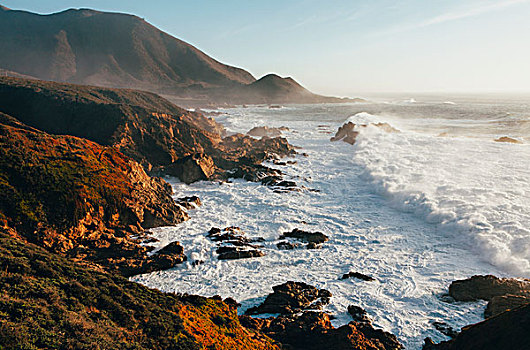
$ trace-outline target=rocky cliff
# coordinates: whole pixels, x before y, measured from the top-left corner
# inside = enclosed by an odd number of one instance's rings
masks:
[[[223,178],[230,176],[253,178],[249,173],[265,170],[260,164],[274,154],[283,156],[295,153],[294,148],[281,138],[257,140],[246,135],[235,135],[222,139],[223,128],[213,120],[205,117],[201,114],[184,110],[155,94],[133,90],[121,89],[111,89],[5,77],[0,77],[0,111],[10,115],[26,124],[52,134],[65,134],[85,138],[107,146],[111,146],[143,165],[146,170],[158,174],[164,173],[178,176],[186,182],[191,182],[212,177]],[[201,165],[193,161],[188,163],[190,157],[202,162]],[[197,172],[197,168],[203,165],[207,168]],[[193,173],[198,175],[194,177],[186,173]]]
[[[176,224],[187,219],[187,213],[173,200],[171,186],[161,179],[148,176],[140,165],[111,147],[105,147],[90,141],[71,136],[53,136],[27,126],[7,115],[0,113],[0,220],[4,226],[14,229],[25,239],[38,244],[54,252],[62,253],[87,263],[93,263],[108,269],[115,269],[127,275],[171,267],[185,259],[182,251],[173,253],[148,256],[148,249],[140,245],[141,241],[132,239],[131,235],[141,235],[144,230],[153,227]]]

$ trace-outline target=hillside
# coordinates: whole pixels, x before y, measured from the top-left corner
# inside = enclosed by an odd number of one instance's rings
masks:
[[[243,328],[239,322],[236,310],[219,299],[194,296],[180,296],[160,292],[129,281],[122,277],[83,267],[62,256],[51,253],[33,244],[14,238],[8,230],[0,228],[0,329],[0,348],[5,349],[170,349],[178,350],[207,349],[278,349],[269,338]]]
[[[113,89],[4,77],[0,77],[0,110],[26,124],[51,134],[70,135],[85,138],[106,146],[111,146],[143,165],[146,171],[156,174],[167,174],[179,177],[182,181],[189,182],[211,178],[244,177],[260,181],[254,174],[267,174],[271,169],[264,168],[260,163],[274,155],[284,156],[296,153],[284,138],[263,139],[259,140],[240,134],[222,138],[223,128],[213,120],[205,117],[201,114],[187,111],[152,93],[125,89]]]
[[[48,15],[42,15],[29,12],[0,8],[0,30],[2,37],[0,44],[0,72],[5,75],[20,77],[31,77],[44,80],[111,87],[140,89],[166,95],[180,105],[186,106],[243,103],[277,103],[340,102],[344,100],[315,95],[307,91],[302,92],[295,82],[288,78],[269,85],[270,75],[257,81],[248,71],[221,63],[189,44],[158,29],[137,16],[125,14],[103,12],[87,9],[72,9]]]

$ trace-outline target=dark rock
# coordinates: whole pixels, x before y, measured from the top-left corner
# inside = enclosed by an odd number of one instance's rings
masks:
[[[248,316],[240,316],[240,322],[244,327],[262,332],[282,344],[286,349],[299,350],[320,350],[324,349],[343,350],[355,349],[360,350],[379,350],[402,349],[402,345],[398,342],[395,336],[380,330],[375,330],[369,325],[354,322],[335,329],[331,324],[329,315],[322,312],[307,311],[297,315],[281,316],[273,318],[262,319],[252,318]]]
[[[186,156],[179,159],[165,168],[165,174],[172,175],[178,177],[183,182],[187,184],[202,180],[207,180],[215,173],[215,167],[213,159],[209,156],[201,153],[195,153],[195,154]]]
[[[438,321],[436,321],[432,322],[433,325],[437,330],[443,334],[452,338],[456,337],[458,334],[457,330],[456,332],[451,326],[450,327],[447,323]]]
[[[266,255],[258,249],[262,247],[251,243],[264,240],[262,238],[252,239],[247,238],[244,233],[239,227],[231,226],[222,230],[215,227],[211,228],[207,235],[213,242],[219,242],[216,253],[219,254],[218,259],[222,260],[231,259],[238,259],[260,257]]]
[[[194,209],[202,205],[202,203],[199,197],[195,196],[187,196],[189,197],[184,197],[176,199],[177,204],[189,210],[190,209]]]
[[[348,143],[353,145],[356,141],[356,139],[359,133],[358,128],[365,128],[370,125],[378,127],[387,132],[400,132],[387,123],[372,123],[360,125],[356,125],[356,124],[352,122],[348,122],[339,128],[336,134],[329,141],[337,141],[341,140]]]
[[[328,236],[320,232],[309,232],[298,229],[295,229],[290,232],[286,232],[281,235],[279,239],[288,238],[294,238],[307,243],[313,243],[320,244],[325,242],[329,240]]]
[[[506,311],[512,310],[527,304],[530,304],[530,295],[509,295],[496,296],[492,297],[488,303],[486,309],[484,313],[484,317],[487,318],[494,316]]]
[[[180,244],[178,241],[174,241],[165,246],[159,250],[158,250],[157,254],[160,255],[183,255],[184,251],[184,249]]]
[[[306,245],[306,249],[321,249],[322,247],[322,245],[320,244],[318,244],[314,242],[310,242]]]
[[[263,252],[254,249],[250,250],[242,250],[238,248],[234,247],[222,247],[223,249],[222,253],[219,253],[220,247],[217,251],[219,255],[218,258],[219,260],[236,259],[252,258],[257,257],[261,257],[265,255]]]
[[[287,241],[283,241],[278,243],[277,244],[278,249],[283,250],[291,250],[299,247],[301,245],[297,243],[292,243]]]
[[[498,278],[492,275],[475,275],[468,279],[455,281],[450,284],[449,293],[456,301],[472,301],[481,299],[486,300],[490,300],[494,297],[508,294],[517,295],[530,295],[530,281],[525,280]]]
[[[348,312],[352,317],[355,322],[371,324],[371,320],[365,310],[358,306],[353,305],[349,305],[351,306],[348,306]]]
[[[474,350],[478,349],[483,350],[513,350],[528,349],[530,342],[530,303],[516,309],[499,314],[479,323],[465,327],[462,330],[454,339],[436,344],[432,344],[432,342],[427,342],[423,349],[428,350]]]
[[[357,272],[350,272],[348,273],[343,275],[340,279],[342,280],[350,278],[354,278],[366,281],[375,281],[375,279],[371,277],[361,273]]]
[[[331,296],[330,292],[324,289],[318,289],[302,282],[296,282],[290,281],[280,285],[273,287],[274,292],[268,295],[265,301],[259,306],[248,309],[246,314],[258,314],[269,313],[292,314],[306,309],[310,309],[314,307],[318,308],[328,303]]]
[[[227,298],[224,301],[225,305],[226,304],[230,307],[236,309],[242,305],[239,303],[234,299],[230,297]]]

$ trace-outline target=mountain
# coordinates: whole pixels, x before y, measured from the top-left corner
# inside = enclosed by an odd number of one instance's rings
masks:
[[[326,103],[349,102],[359,102],[365,100],[359,99],[354,99],[330,97],[323,96],[312,93],[290,77],[283,78],[275,74],[269,74],[256,81],[246,85],[234,88],[230,92],[230,102],[237,104],[242,104],[246,103],[250,104],[285,103],[292,103],[294,100],[297,103]]]
[[[284,79],[269,75],[257,81],[250,73],[242,69],[221,63],[189,44],[158,29],[137,16],[125,14],[103,12],[87,9],[72,9],[48,15],[42,15],[24,11],[12,10],[3,7],[0,11],[0,30],[2,37],[0,44],[0,68],[5,75],[21,75],[38,79],[89,85],[141,89],[165,95],[174,101],[186,106],[231,103],[340,102],[344,100],[331,99],[301,91],[301,87],[290,78]]]

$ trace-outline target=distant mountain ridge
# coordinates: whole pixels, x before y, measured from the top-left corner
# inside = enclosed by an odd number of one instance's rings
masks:
[[[161,94],[187,106],[196,102],[203,105],[210,103],[264,103],[339,102],[343,100],[315,95],[303,88],[291,78],[283,79],[275,75],[268,75],[257,81],[248,71],[221,63],[193,46],[158,29],[137,16],[127,14],[103,12],[89,9],[71,9],[48,15],[41,15],[25,11],[11,10],[2,6],[0,12],[0,32],[2,36],[0,43],[0,72],[4,75],[15,75],[53,81],[99,86],[141,89]]]

